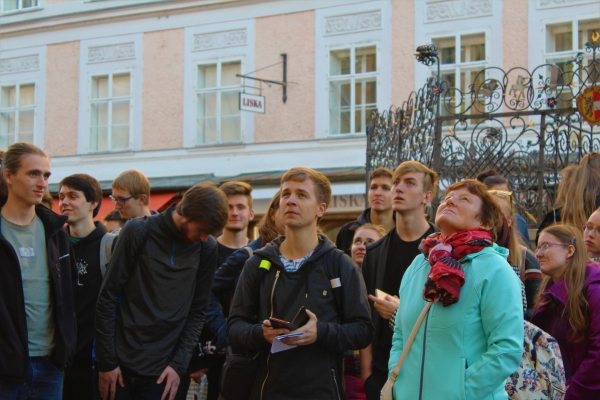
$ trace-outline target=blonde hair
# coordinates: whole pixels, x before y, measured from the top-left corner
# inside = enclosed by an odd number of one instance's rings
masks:
[[[0,157],[0,196],[8,196],[8,186],[4,178],[4,171],[6,170],[14,174],[16,174],[21,166],[21,162],[24,156],[35,155],[48,158],[44,151],[32,144],[21,142],[11,144],[8,148]]]
[[[509,252],[509,261],[511,265],[521,266],[523,259],[521,252],[522,244],[519,240],[520,236],[516,228],[516,223],[513,210],[512,203],[510,196],[500,196],[492,190],[490,193],[495,197],[497,202],[500,207],[502,213],[506,219],[513,221],[510,225],[509,244],[508,248]]]
[[[581,341],[587,336],[589,328],[589,305],[585,297],[583,289],[585,282],[586,265],[588,257],[586,248],[581,230],[569,225],[558,224],[550,226],[542,231],[556,237],[561,244],[574,247],[574,255],[567,260],[567,265],[563,276],[567,293],[567,299],[563,314],[568,312],[568,322],[572,332],[568,340],[576,343]],[[545,275],[541,284],[535,298],[535,309],[542,305],[548,304],[550,300],[542,296],[550,281],[551,277]]]
[[[432,197],[436,197],[438,182],[438,174],[424,165],[416,161],[404,161],[395,170],[392,178],[392,182],[396,182],[399,178],[408,173],[413,172],[420,172],[424,174],[423,183],[423,187],[425,192],[432,191]]]
[[[147,177],[141,172],[135,169],[132,169],[121,172],[112,183],[112,188],[128,191],[135,199],[139,199],[142,195],[146,195],[146,199],[143,205],[148,206],[150,202],[150,183]]]
[[[587,220],[587,218],[596,208],[596,198],[600,191],[600,153],[587,153],[581,160],[579,164],[579,168],[574,171],[572,181],[565,193],[564,202],[561,213],[561,222],[577,227],[581,227]]]
[[[284,174],[281,179],[281,184],[291,180],[292,181],[297,181],[302,182],[309,178],[314,183],[316,196],[318,203],[325,203],[328,207],[332,198],[332,193],[330,181],[325,175],[315,170],[304,167],[293,167]]]
[[[385,230],[381,225],[377,225],[369,223],[365,223],[356,229],[353,237],[355,237],[357,232],[364,229],[369,229],[379,234],[380,238],[381,238],[386,235],[386,231]]]

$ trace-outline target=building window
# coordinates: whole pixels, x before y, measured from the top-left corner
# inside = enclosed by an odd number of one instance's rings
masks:
[[[13,143],[18,142],[24,142],[33,143],[35,106],[35,85],[31,83],[1,86],[0,103],[0,148],[6,148]]]
[[[131,92],[131,77],[129,72],[123,73],[114,73],[103,75],[92,76],[91,81],[90,104],[90,152],[96,152],[117,151],[130,149]]]
[[[600,19],[592,19],[590,20],[578,20],[546,25],[545,63],[558,66],[563,73],[557,76],[556,84],[560,86],[583,83],[588,78],[587,85],[600,81],[599,77],[597,73],[593,73],[591,53],[585,52],[586,44],[594,42],[592,38],[600,34]],[[572,107],[573,100],[570,92],[563,91],[559,97],[559,107]],[[583,68],[590,68],[586,71],[577,70],[579,66],[573,62],[573,58],[577,56],[579,53],[583,58]]]
[[[33,8],[37,8],[39,5],[39,0],[0,0],[2,4],[2,12],[9,12],[29,9]]]
[[[241,113],[239,109],[239,95],[241,88],[241,78],[235,75],[241,74],[241,60],[233,61],[219,61],[215,63],[198,65],[197,74],[196,99],[196,141],[197,145],[241,142]]]
[[[371,113],[377,109],[377,81],[378,77],[377,60],[377,50],[375,45],[365,47],[354,47],[330,51],[329,82],[329,134],[344,134],[365,132],[371,118]]]
[[[486,46],[485,33],[477,33],[435,38],[431,41],[438,49],[438,53],[440,64],[441,81],[446,83],[445,90],[455,88],[460,89],[464,95],[471,91],[470,86],[474,85],[475,91],[482,85],[485,80],[485,73],[479,73],[486,68]],[[453,100],[448,100],[452,103],[441,107],[441,111],[443,115],[448,115],[452,109],[455,113],[465,112],[471,105],[470,96],[465,96],[467,101],[463,101],[460,109],[454,107]],[[430,68],[430,75],[436,75],[437,66]],[[470,113],[476,114],[482,111],[471,107]]]

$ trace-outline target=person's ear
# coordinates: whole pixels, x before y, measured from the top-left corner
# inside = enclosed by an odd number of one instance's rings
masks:
[[[325,203],[321,203],[318,208],[317,215],[318,218],[321,218],[324,214],[327,208],[327,204]]]
[[[252,221],[254,218],[254,210],[250,210],[249,217],[249,221]]]
[[[426,192],[422,202],[423,205],[425,205],[431,202],[433,196],[432,191],[427,191],[429,192]]]
[[[147,200],[147,195],[143,194],[141,195],[140,196],[138,200],[140,203],[140,205],[145,205],[145,204]]]
[[[567,248],[567,252],[566,257],[567,259],[571,258],[574,254],[575,253],[575,249],[574,245],[569,245]]]
[[[7,185],[10,184],[12,184],[11,179],[11,173],[8,169],[4,169],[2,173],[3,173],[3,177]]]
[[[90,202],[90,207],[89,211],[93,211],[98,206],[98,202],[97,201],[94,201]]]

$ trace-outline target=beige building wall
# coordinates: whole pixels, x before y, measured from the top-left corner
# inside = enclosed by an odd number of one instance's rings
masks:
[[[266,98],[266,114],[255,114],[255,123],[254,142],[265,142],[314,139],[315,114],[314,110],[315,86],[315,11],[309,11],[256,19],[255,70],[282,61],[281,53],[287,53],[287,81],[296,83],[288,85],[286,104],[282,100],[282,87],[278,85],[268,86],[264,83],[262,93]],[[253,74],[254,76],[277,81],[282,81],[282,64]],[[247,80],[246,84],[258,86],[260,82]]]
[[[142,120],[142,150],[181,148],[183,144],[183,108],[184,62],[184,28],[144,33],[143,74]]]
[[[78,41],[49,45],[47,47],[45,117],[44,124],[44,149],[49,156],[63,156],[77,154],[79,95],[79,82],[80,70],[79,66],[80,52],[80,45]]]
[[[391,75],[392,79],[391,84],[392,94],[391,92],[392,106],[401,107],[415,87],[415,59],[412,55],[416,49],[415,38],[415,0],[396,0],[392,2],[391,45]]]
[[[502,41],[503,69],[507,71],[515,67],[519,67],[528,68],[528,43],[529,29],[528,25],[529,5],[528,1],[514,1],[504,1],[502,9],[502,28],[503,39]]]

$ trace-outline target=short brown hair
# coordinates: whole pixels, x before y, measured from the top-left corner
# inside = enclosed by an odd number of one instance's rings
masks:
[[[176,212],[191,222],[199,222],[203,224],[210,234],[215,234],[223,230],[228,218],[228,205],[225,193],[217,188],[212,182],[202,182],[189,189],[184,195],[181,201],[176,205]]]
[[[0,196],[8,196],[8,186],[4,179],[4,170],[7,170],[13,174],[17,173],[21,165],[22,158],[29,155],[36,155],[48,158],[44,151],[32,144],[21,142],[11,144],[4,153],[0,162]]]
[[[219,189],[224,192],[227,198],[234,195],[244,195],[247,199],[250,210],[254,209],[253,208],[253,200],[251,195],[252,189],[251,185],[245,182],[239,181],[231,181],[223,183],[219,187]]]
[[[318,171],[304,167],[293,167],[284,174],[281,179],[281,184],[291,180],[292,181],[297,181],[302,182],[309,178],[314,183],[316,196],[318,203],[324,203],[329,206],[332,196],[331,184],[327,177]]]
[[[135,199],[139,199],[142,195],[146,195],[146,200],[143,205],[149,206],[150,200],[150,183],[147,177],[141,172],[135,169],[131,169],[122,172],[116,177],[112,183],[112,188],[123,190],[127,190]]]
[[[412,161],[403,161],[396,169],[393,174],[392,182],[394,182],[402,176],[408,173],[413,172],[420,172],[424,174],[423,183],[423,187],[425,192],[432,191],[432,197],[436,197],[438,182],[438,174],[434,171],[430,169],[426,166],[419,162],[410,160]]]
[[[261,220],[258,225],[258,229],[259,233],[262,237],[265,243],[267,243],[271,241],[280,235],[280,234],[275,223],[273,215],[280,207],[281,192],[282,191],[278,190],[273,197],[270,202],[267,211]]]
[[[450,192],[465,188],[472,194],[480,198],[482,202],[481,209],[477,217],[480,223],[486,226],[490,227],[490,231],[494,242],[498,239],[498,234],[501,230],[503,226],[503,216],[502,211],[498,203],[495,199],[493,195],[489,193],[486,185],[474,179],[467,179],[454,183],[447,187],[446,191],[446,195]]]
[[[102,203],[103,193],[99,182],[91,176],[87,174],[74,174],[63,178],[58,184],[59,192],[63,185],[73,189],[82,192],[87,202],[97,202],[97,205],[93,211],[93,217],[96,217],[100,209]]]
[[[369,178],[369,185],[374,178],[383,177],[389,178],[391,180],[393,176],[393,172],[389,169],[380,167],[381,168],[377,168],[370,173]]]

